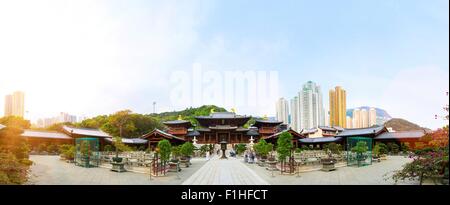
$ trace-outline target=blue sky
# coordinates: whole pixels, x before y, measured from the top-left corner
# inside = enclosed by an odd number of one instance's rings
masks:
[[[367,105],[385,108],[393,117],[401,117],[430,128],[440,127],[444,122],[434,119],[434,114],[442,114],[441,107],[449,101],[445,94],[448,90],[449,58],[449,1],[443,0],[336,1],[332,0],[306,1],[297,0],[271,1],[242,0],[168,1],[0,1],[0,45],[0,57],[6,60],[0,62],[1,72],[15,76],[26,74],[19,80],[12,78],[0,82],[0,95],[20,89],[27,93],[27,109],[31,118],[46,117],[61,111],[87,116],[109,113],[126,108],[143,113],[152,112],[151,102],[157,101],[159,112],[182,108],[171,106],[168,94],[171,88],[168,80],[173,70],[190,70],[195,62],[206,68],[219,71],[232,70],[274,70],[279,72],[280,97],[292,98],[306,81],[311,80],[321,85],[325,100],[329,89],[337,85],[343,86],[347,91],[348,107]],[[272,117],[275,113],[274,101],[271,109],[254,109],[250,107],[237,107],[239,113],[254,115],[267,114]]]

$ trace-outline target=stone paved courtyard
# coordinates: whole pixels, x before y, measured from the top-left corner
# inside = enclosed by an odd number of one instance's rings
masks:
[[[281,185],[328,185],[371,185],[394,184],[392,180],[385,180],[385,175],[401,168],[406,163],[410,160],[401,156],[390,156],[387,160],[364,167],[341,167],[334,171],[328,172],[317,171],[305,172],[300,173],[300,178],[295,175],[282,175],[278,172],[274,172],[274,178],[271,172],[255,164],[245,164],[242,159],[230,158],[227,160],[222,160],[215,158],[208,161],[203,158],[196,158],[192,160],[192,166],[188,168],[184,168],[179,174],[179,179],[173,171],[162,177],[152,177],[151,181],[148,174],[135,173],[131,172],[119,173],[113,172],[105,168],[83,168],[61,161],[58,156],[45,156],[33,155],[29,157],[34,163],[31,169],[31,176],[28,184],[36,184],[57,185],[62,184],[73,185],[77,184],[82,185],[125,185],[129,184],[134,185],[156,185],[165,184],[169,185],[186,184],[237,185],[263,185],[268,184]],[[417,184],[417,182],[402,182],[398,184]]]
[[[51,156],[31,155],[30,158],[34,163],[31,168],[31,175],[28,184],[47,185],[160,185],[164,184],[169,185],[174,185],[181,184],[185,179],[189,177],[203,165],[207,161],[204,159],[192,159],[192,165],[188,168],[182,167],[182,171],[178,173],[179,179],[177,178],[177,174],[174,172],[169,172],[166,176],[160,177],[154,177],[150,178],[149,174],[129,172],[118,173],[106,168],[84,168],[59,160],[59,156]]]
[[[389,178],[395,170],[400,170],[404,164],[405,164],[411,160],[402,156],[388,156],[388,159],[380,162],[375,162],[371,165],[362,167],[340,167],[333,171],[327,172],[321,171],[301,172],[298,174],[289,175],[285,174],[281,175],[279,171],[274,172],[272,178],[272,172],[266,170],[266,169],[255,164],[247,164],[247,166],[256,172],[260,176],[271,184],[280,185],[393,185],[394,181]],[[403,181],[396,184],[417,184],[419,182]]]

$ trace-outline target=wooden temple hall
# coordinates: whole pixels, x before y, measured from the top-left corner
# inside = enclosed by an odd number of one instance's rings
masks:
[[[256,120],[253,126],[246,128],[243,126],[250,120],[251,116],[242,116],[232,112],[215,112],[217,113],[212,113],[208,116],[199,116],[195,117],[199,124],[195,126],[189,121],[180,119],[172,121],[167,121],[163,123],[168,128],[165,130],[156,130],[143,136],[145,138],[149,141],[149,146],[155,147],[158,141],[162,139],[168,139],[172,143],[179,144],[187,141],[199,144],[218,144],[224,141],[228,144],[249,143],[253,140],[255,142],[262,138],[269,140],[267,141],[275,140],[279,133],[286,130],[286,126],[281,123],[283,122],[264,120]],[[301,136],[301,135],[295,132],[296,139],[294,139],[296,143]]]

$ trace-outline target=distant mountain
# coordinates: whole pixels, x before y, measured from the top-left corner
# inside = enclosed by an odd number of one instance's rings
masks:
[[[387,121],[384,125],[387,127],[391,127],[393,130],[398,131],[407,131],[418,130],[422,130],[431,131],[430,129],[422,127],[418,125],[408,121],[404,119],[398,118],[392,118],[391,120]]]

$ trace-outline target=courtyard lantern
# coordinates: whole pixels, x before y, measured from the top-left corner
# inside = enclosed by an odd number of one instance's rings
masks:
[[[227,159],[226,154],[225,156],[225,152],[227,148],[227,141],[223,140],[220,142],[222,152],[222,156],[221,159]]]

